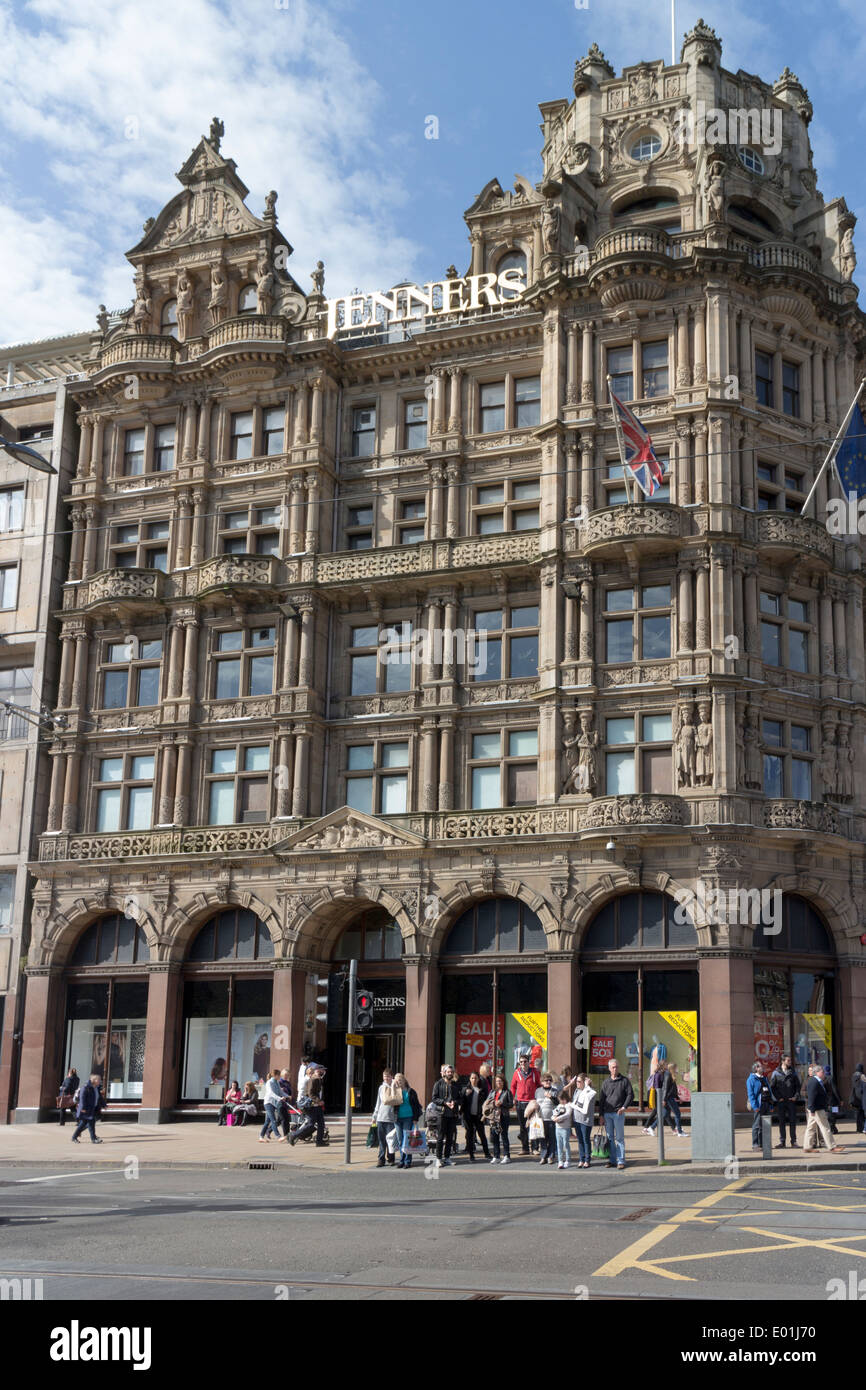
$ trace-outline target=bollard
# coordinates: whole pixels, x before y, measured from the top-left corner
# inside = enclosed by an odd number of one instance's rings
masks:
[[[773,1156],[772,1139],[772,1114],[763,1114],[761,1120],[762,1142],[762,1158],[765,1160],[772,1160]]]

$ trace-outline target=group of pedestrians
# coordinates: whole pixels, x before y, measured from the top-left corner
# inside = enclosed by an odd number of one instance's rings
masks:
[[[842,1099],[828,1069],[818,1064],[809,1064],[804,1096],[802,1083],[790,1054],[782,1056],[780,1065],[767,1077],[760,1061],[756,1061],[747,1080],[747,1104],[754,1117],[752,1128],[752,1149],[761,1151],[763,1118],[775,1113],[779,1132],[776,1149],[785,1149],[789,1140],[791,1150],[797,1147],[797,1103],[803,1101],[805,1105],[806,1127],[802,1148],[804,1152],[820,1148],[822,1144],[830,1152],[844,1152],[844,1147],[835,1142],[838,1131],[836,1117],[843,1108]],[[866,1133],[866,1080],[861,1062],[853,1074],[849,1102],[854,1111],[855,1133]]]

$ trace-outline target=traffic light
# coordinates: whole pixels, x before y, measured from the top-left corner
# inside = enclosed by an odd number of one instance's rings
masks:
[[[374,1020],[374,1003],[373,998],[369,991],[360,990],[356,993],[355,1002],[355,1030],[362,1033],[372,1028]]]
[[[329,995],[328,991],[329,985],[329,977],[317,977],[317,984],[320,989],[324,987],[325,992],[317,994],[316,1004],[325,1006],[325,1012],[316,1014],[317,1021],[328,1021],[328,1015],[327,1008],[329,1000]]]

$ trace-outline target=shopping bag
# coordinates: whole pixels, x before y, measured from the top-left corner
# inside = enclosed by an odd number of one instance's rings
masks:
[[[610,1158],[610,1149],[608,1136],[604,1128],[600,1126],[593,1131],[592,1140],[592,1152],[594,1156],[602,1158]]]
[[[366,1147],[371,1148],[376,1146],[378,1142],[378,1133],[376,1124],[371,1124],[368,1130],[366,1141]]]
[[[425,1133],[416,1128],[409,1132],[404,1143],[404,1152],[408,1152],[412,1154],[423,1155],[427,1153],[427,1141]]]
[[[400,1145],[400,1135],[395,1125],[386,1135],[386,1144],[389,1154],[394,1155],[399,1151]]]
[[[538,1115],[534,1115],[530,1121],[528,1128],[528,1134],[530,1142],[544,1140],[545,1136],[544,1124]]]
[[[229,1112],[226,1116],[226,1125],[233,1128],[235,1121],[233,1113]]]

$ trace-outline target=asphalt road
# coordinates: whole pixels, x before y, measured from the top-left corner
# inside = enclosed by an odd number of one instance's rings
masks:
[[[359,1168],[344,1172],[211,1170],[199,1172],[142,1168],[133,1180],[120,1171],[47,1175],[45,1168],[4,1167],[0,1173],[0,1278],[41,1278],[44,1300],[472,1300],[497,1298],[718,1300],[827,1299],[830,1279],[866,1280],[866,1177],[853,1173],[752,1177],[730,1182],[720,1178],[640,1171],[560,1170],[519,1162],[507,1169],[458,1163],[429,1181],[421,1165],[408,1172]]]

